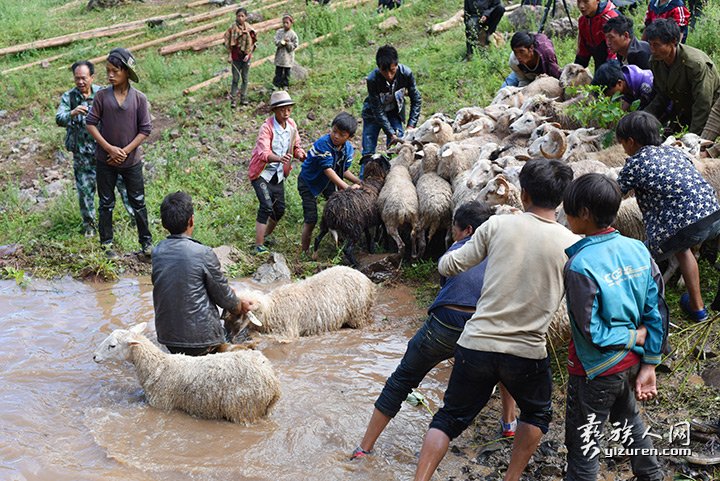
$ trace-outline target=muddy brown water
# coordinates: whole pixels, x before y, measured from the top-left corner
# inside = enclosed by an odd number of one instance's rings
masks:
[[[361,438],[375,399],[402,355],[408,340],[420,324],[423,313],[407,287],[382,288],[373,315],[376,323],[362,330],[345,330],[283,344],[258,335],[259,347],[273,363],[281,382],[282,396],[269,418],[248,426],[193,418],[181,412],[162,412],[147,405],[131,364],[97,365],[91,357],[98,344],[113,330],[146,321],[150,323],[147,335],[154,340],[152,289],[148,278],[129,278],[110,284],[89,284],[67,279],[53,282],[33,281],[25,291],[10,281],[0,281],[0,481],[173,480],[371,480],[388,481],[412,478],[417,454],[431,415],[424,409],[406,405],[378,441],[376,457],[354,464],[346,460]],[[436,409],[451,368],[444,362],[419,387]],[[448,455],[443,472],[459,469],[460,459]],[[234,287],[245,287],[249,282],[233,282]]]

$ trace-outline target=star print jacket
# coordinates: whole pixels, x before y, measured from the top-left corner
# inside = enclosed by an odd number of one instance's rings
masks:
[[[715,191],[699,173],[689,158],[678,148],[662,146],[644,146],[634,155],[628,158],[617,179],[623,193],[634,190],[646,229],[649,249],[654,255],[661,253],[660,244],[676,233],[680,229],[695,223],[720,210]]]

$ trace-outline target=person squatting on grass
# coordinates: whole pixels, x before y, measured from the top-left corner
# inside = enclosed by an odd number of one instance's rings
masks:
[[[502,382],[521,410],[509,466],[504,480],[518,480],[548,427],[552,416],[552,382],[549,359],[546,347],[546,335],[550,322],[564,295],[562,269],[567,259],[564,250],[578,241],[578,237],[555,221],[555,210],[573,176],[572,168],[558,160],[530,160],[520,172],[521,197],[525,212],[521,214],[493,216],[481,226],[463,246],[447,253],[440,259],[438,270],[444,276],[458,275],[488,258],[482,294],[475,311],[457,342],[454,365],[444,399],[444,405],[434,416],[424,440],[415,476],[415,481],[426,481],[430,479],[447,451],[450,441],[462,433],[487,403],[497,382]]]
[[[643,109],[651,102],[655,95],[655,91],[653,87],[653,75],[651,70],[643,70],[635,65],[622,65],[616,60],[611,60],[602,65],[595,73],[591,85],[602,87],[604,95],[611,97],[617,93],[621,94],[621,106],[624,111],[628,111],[635,101],[639,101],[638,109]]]
[[[239,299],[222,272],[219,261],[213,250],[192,238],[195,225],[192,198],[186,192],[179,191],[168,195],[163,199],[160,209],[163,227],[171,234],[156,246],[152,254],[153,303],[158,342],[166,346],[170,353],[198,356],[219,352],[226,341],[226,334],[220,318],[217,306],[241,315],[255,308],[254,302]]]
[[[545,74],[559,79],[561,73],[552,41],[543,33],[533,34],[520,30],[513,35],[510,42],[512,51],[509,58],[509,65],[512,72],[505,80],[501,87],[512,86],[525,87],[540,75]]]
[[[295,50],[299,44],[299,39],[296,33],[292,28],[294,20],[291,14],[287,13],[282,16],[282,28],[277,30],[274,39],[276,50],[274,59],[275,71],[275,75],[273,81],[273,85],[280,89],[289,87],[289,83],[291,68],[294,63]]]
[[[332,121],[330,133],[321,137],[314,143],[302,165],[298,180],[298,191],[302,200],[304,222],[301,237],[301,249],[303,254],[310,256],[309,249],[312,233],[318,219],[317,204],[317,198],[321,193],[326,199],[335,191],[350,188],[343,178],[353,182],[352,188],[360,188],[360,179],[350,171],[354,149],[348,140],[353,137],[357,128],[357,120],[347,112],[341,112]]]
[[[118,176],[122,178],[126,187],[129,201],[134,213],[138,234],[138,240],[144,255],[149,256],[152,248],[152,237],[149,228],[145,197],[143,171],[143,152],[141,144],[151,133],[152,125],[148,101],[143,93],[132,87],[130,81],[139,82],[138,76],[135,71],[136,62],[129,50],[121,48],[112,49],[107,58],[106,72],[110,86],[97,92],[86,120],[87,129],[96,141],[99,147],[96,151],[97,169],[97,186],[99,198],[99,229],[101,245],[105,248],[108,257],[115,257],[116,253],[112,250],[113,236],[112,216],[115,203],[114,191]]]
[[[680,303],[682,309],[692,320],[703,321],[708,317],[701,295],[698,265],[691,248],[720,234],[720,208],[715,191],[701,175],[685,154],[677,148],[662,145],[659,120],[646,112],[636,111],[624,116],[617,125],[616,137],[629,156],[617,180],[624,195],[633,189],[646,227],[648,248],[657,262],[675,256],[688,292],[681,296]]]
[[[403,124],[405,117],[405,90],[410,98],[410,111],[407,123],[407,129],[415,128],[420,116],[422,100],[412,72],[407,66],[398,63],[398,51],[390,45],[384,45],[377,50],[376,57],[376,68],[368,76],[366,80],[368,94],[364,102],[362,110],[363,127],[362,134],[362,155],[375,153],[380,129],[387,135],[387,147],[404,136]]]
[[[470,61],[476,49],[489,45],[490,40],[505,12],[505,9],[501,0],[464,0],[464,18],[466,41],[466,51],[465,60]]]
[[[648,436],[635,401],[652,400],[657,394],[655,367],[660,362],[669,322],[662,276],[645,245],[640,241],[625,237],[610,226],[614,221],[623,197],[617,182],[601,174],[591,173],[577,178],[565,192],[563,204],[572,233],[586,236],[567,249],[568,260],[564,272],[565,288],[572,335],[568,350],[568,381],[565,426],[565,443],[568,448],[566,481],[595,481],[599,470],[600,441],[603,425],[607,419],[613,426],[626,427],[629,435],[620,439],[624,447],[643,450],[653,448],[652,438]],[[656,455],[631,455],[632,471],[637,481],[662,481],[664,476]]]
[[[255,253],[260,254],[269,252],[265,245],[267,235],[271,235],[285,211],[285,200],[284,181],[292,169],[292,159],[304,160],[307,156],[302,148],[297,125],[291,117],[292,107],[295,103],[286,91],[278,91],[271,94],[270,105],[273,114],[261,126],[248,168],[248,175],[259,202],[259,207],[256,219],[255,233]]]
[[[681,31],[673,19],[661,19],[653,22],[644,31],[652,53],[651,66],[656,94],[653,100],[644,110],[658,118],[662,118],[666,112],[670,110],[670,124],[665,134],[679,132],[687,126],[690,133],[702,135],[712,113],[716,130],[720,128],[720,123],[716,123],[720,115],[720,76],[713,62],[706,53],[700,50],[680,43]]]
[[[255,31],[250,24],[246,23],[247,15],[247,10],[243,7],[236,9],[236,20],[226,31],[224,35],[224,45],[229,54],[228,61],[231,65],[232,75],[231,91],[230,95],[232,108],[236,107],[237,103],[238,82],[242,80],[240,88],[240,101],[241,105],[248,105],[247,95],[248,77],[251,58],[256,46],[257,37]]]
[[[403,402],[411,392],[437,364],[452,357],[458,340],[467,321],[472,317],[482,291],[487,259],[465,271],[449,278],[441,277],[441,289],[429,309],[426,321],[409,342],[406,351],[397,368],[386,382],[384,388],[375,403],[375,407],[361,443],[352,454],[351,459],[360,459],[372,453],[376,441],[390,421],[399,411]],[[474,201],[461,205],[455,212],[451,229],[454,244],[447,251],[455,251],[467,243],[475,231],[493,214],[493,210],[484,203]],[[513,436],[517,423],[515,417],[515,403],[503,388],[502,395],[504,419],[500,419],[503,435]]]
[[[578,20],[578,44],[576,56],[574,62],[588,68],[590,60],[594,59],[595,70],[608,60],[615,59],[616,55],[608,46],[603,29],[607,21],[620,15],[615,6],[610,0],[578,0],[577,5],[582,15]]]
[[[55,117],[57,125],[66,128],[65,145],[66,149],[73,154],[73,169],[82,223],[83,232],[86,237],[94,237],[96,230],[96,220],[94,198],[96,191],[96,143],[94,139],[86,129],[86,119],[95,96],[101,87],[94,84],[94,66],[92,62],[86,61],[78,61],[71,66],[76,86],[63,94]],[[116,185],[124,206],[130,216],[134,221],[134,214],[127,197],[127,192],[122,178],[118,177]]]

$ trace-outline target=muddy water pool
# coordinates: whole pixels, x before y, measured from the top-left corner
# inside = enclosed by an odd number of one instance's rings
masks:
[[[90,284],[72,280],[34,281],[25,291],[10,281],[0,281],[0,481],[156,480],[291,480],[392,480],[411,479],[422,438],[431,417],[426,410],[405,405],[377,443],[377,455],[360,463],[348,463],[347,458],[362,436],[375,399],[403,353],[408,339],[419,326],[423,313],[407,287],[382,288],[373,315],[376,323],[362,330],[345,330],[283,344],[258,335],[259,347],[272,362],[281,380],[282,396],[270,417],[251,426],[197,419],[180,412],[163,412],[147,406],[131,365],[97,365],[91,360],[94,349],[112,330],[145,321],[149,322],[148,336],[154,340],[152,289],[148,278],[127,278],[111,284]],[[438,406],[451,366],[445,362],[419,386],[434,408]],[[446,473],[462,462],[449,456],[443,464]],[[246,283],[234,280],[233,287],[242,288]]]

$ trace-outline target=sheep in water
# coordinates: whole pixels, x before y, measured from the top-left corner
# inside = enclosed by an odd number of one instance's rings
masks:
[[[266,416],[280,397],[280,384],[268,359],[260,351],[244,350],[197,357],[165,353],[142,334],[146,327],[145,322],[128,329],[116,329],[99,346],[93,357],[96,363],[127,360],[135,365],[137,375],[149,405],[162,410],[178,409],[195,416],[210,419],[224,419],[238,423],[249,423]]]
[[[257,308],[252,311],[263,326],[251,325],[252,329],[289,338],[314,335],[339,329],[344,326],[352,328],[362,328],[371,322],[370,310],[374,303],[376,295],[376,287],[370,279],[357,270],[344,266],[334,266],[301,281],[281,286],[266,294],[251,290],[238,292],[239,298],[257,301]],[[225,325],[232,338],[249,324],[248,316],[238,317],[226,316]]]
[[[316,258],[319,245],[324,236],[330,231],[337,244],[339,234],[346,242],[343,252],[352,266],[358,265],[353,253],[353,247],[361,238],[364,232],[367,241],[369,253],[373,253],[373,245],[370,233],[370,229],[381,224],[380,213],[376,202],[380,191],[384,184],[386,176],[390,168],[390,161],[383,155],[377,154],[363,156],[360,163],[365,165],[364,180],[360,189],[347,189],[336,192],[330,196],[324,208],[319,232],[314,242],[313,257]]]

